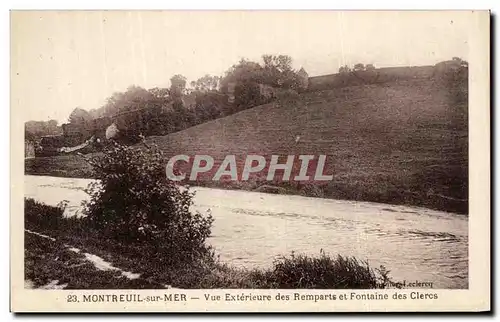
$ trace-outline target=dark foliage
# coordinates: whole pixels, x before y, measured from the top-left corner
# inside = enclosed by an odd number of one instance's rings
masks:
[[[322,252],[319,257],[311,257],[304,255],[295,255],[293,254],[289,257],[282,257],[275,261],[272,270],[266,271],[268,287],[286,289],[304,288],[313,289],[361,289],[384,288],[388,287],[387,281],[383,278],[388,274],[378,274],[369,267],[368,263],[359,261],[353,257],[344,257],[339,255],[336,257],[331,257]]]
[[[146,243],[156,251],[165,254],[165,258],[171,261],[193,261],[210,253],[210,247],[204,243],[210,235],[213,219],[210,214],[204,215],[190,212],[193,194],[189,189],[178,186],[166,178],[164,162],[167,160],[161,152],[154,148],[139,149],[114,143],[105,149],[104,154],[90,160],[94,170],[94,177],[99,180],[89,186],[88,192],[91,196],[90,200],[85,206],[86,218],[91,228],[96,230],[104,237],[130,244],[142,244]]]

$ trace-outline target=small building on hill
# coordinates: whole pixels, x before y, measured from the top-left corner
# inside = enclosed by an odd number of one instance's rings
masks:
[[[300,83],[300,88],[301,90],[305,90],[308,88],[309,84],[309,76],[308,74],[303,67],[297,72],[298,77],[299,75]]]

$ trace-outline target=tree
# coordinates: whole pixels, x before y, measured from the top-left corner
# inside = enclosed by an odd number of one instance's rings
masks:
[[[354,65],[353,70],[356,71],[364,71],[365,69],[365,68],[364,64],[360,63],[358,63]]]
[[[236,85],[234,94],[235,96],[235,105],[237,108],[234,112],[246,109],[263,104],[265,103],[263,97],[261,96],[259,84],[254,82],[241,82]]]
[[[137,86],[129,86],[125,92],[115,92],[106,100],[106,104],[102,108],[104,111],[103,115],[109,117],[113,117],[117,115],[122,113],[129,112],[141,109],[146,107],[148,101],[149,101],[153,98],[153,94],[147,90],[141,87]]]
[[[160,106],[154,93],[138,86],[129,86],[125,92],[115,92],[106,100],[106,104],[96,113],[113,120],[117,125],[120,131],[120,138],[125,142],[132,143],[137,141],[140,135],[148,132],[150,128],[149,122],[153,115],[157,114]]]
[[[194,213],[190,211],[194,194],[187,188],[181,188],[165,176],[165,163],[166,157],[156,146],[139,148],[120,145],[115,142],[106,148],[101,156],[97,156],[89,160],[94,172],[94,177],[100,181],[92,182],[87,190],[91,198],[85,205],[86,222],[89,228],[96,231],[101,238],[109,238],[128,244],[147,246],[158,259],[158,254],[162,254],[160,259],[171,265],[188,264],[211,254],[211,246],[204,244],[210,235],[213,219],[210,214]]]
[[[43,136],[50,135],[58,135],[62,133],[62,128],[58,124],[57,120],[50,120],[48,121],[29,121],[25,123],[25,132],[30,134],[37,139]]]
[[[245,59],[241,59],[238,63],[229,68],[226,72],[224,77],[220,81],[221,92],[227,92],[229,83],[237,83],[250,82],[261,83],[263,80],[263,69],[259,63],[250,61]]]
[[[87,126],[92,122],[93,118],[88,111],[85,110],[80,108],[75,108],[69,116],[68,121],[72,124],[83,126]]]
[[[215,91],[219,88],[219,83],[222,77],[217,76],[213,76],[206,74],[206,75],[202,77],[195,81],[192,81],[190,85],[196,91],[204,92]]]
[[[194,111],[196,124],[198,124],[221,117],[223,113],[227,107],[227,100],[225,96],[219,93],[215,92],[196,92],[196,99]]]
[[[460,64],[461,67],[468,67],[468,62],[458,57],[453,57],[452,60],[453,61],[459,64]]]
[[[187,82],[185,77],[183,75],[177,74],[170,78],[171,84],[170,91],[170,95],[175,98],[179,98],[180,97],[185,93],[186,85]]]
[[[243,59],[237,64],[232,66],[221,80],[220,87],[222,92],[234,96],[234,103],[236,108],[233,112],[259,105],[268,101],[261,93],[260,85],[267,85],[280,88],[297,90],[301,88],[301,78],[298,73],[292,67],[292,57],[285,55],[262,55],[263,65]]]
[[[339,73],[343,74],[344,73],[350,73],[351,71],[350,67],[347,65],[343,65],[345,66],[341,66],[339,69]]]
[[[292,67],[292,59],[290,56],[286,55],[277,55],[279,56],[266,54],[262,56],[262,58],[264,62],[264,69],[272,70],[273,69],[277,70],[280,73],[288,72],[293,70]]]
[[[24,124],[25,130],[25,140],[36,142],[38,143],[43,136],[57,136],[62,134],[62,127],[58,126],[58,122],[55,120],[51,120],[47,121],[29,121]]]
[[[264,83],[272,86],[290,89],[298,89],[300,86],[300,78],[297,72],[292,67],[292,58],[287,55],[263,55],[262,57],[264,64],[263,68],[264,72]]]
[[[175,114],[178,119],[176,120],[178,124],[186,124],[187,115],[184,104],[182,98],[186,91],[186,84],[187,82],[185,77],[179,74],[177,74],[170,79],[171,83],[170,91],[170,95],[173,101],[173,109]],[[183,129],[185,125],[180,125],[181,129]],[[187,122],[188,125],[191,122]]]
[[[263,69],[259,63],[246,60],[247,59],[241,59],[238,64],[234,65],[226,71],[225,75],[220,82],[220,87],[222,92],[229,95],[234,95],[234,104],[237,109],[230,109],[229,113],[233,113],[240,110],[255,106],[257,100],[260,96],[259,84],[263,84],[264,76]]]
[[[170,90],[167,88],[161,88],[155,87],[148,90],[154,98],[159,100],[168,101],[170,97]]]
[[[376,69],[374,65],[372,64],[368,64],[365,66],[365,70],[368,71],[372,71]]]

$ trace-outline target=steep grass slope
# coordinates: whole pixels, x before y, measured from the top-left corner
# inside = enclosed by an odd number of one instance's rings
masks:
[[[242,156],[252,153],[265,155],[278,154],[300,154],[327,155],[326,173],[335,175],[331,182],[321,184],[322,196],[335,198],[417,205],[467,214],[467,159],[467,100],[460,102],[453,91],[442,83],[426,79],[418,79],[387,84],[358,86],[302,94],[298,100],[263,105],[162,137],[149,137],[148,142],[156,144],[171,156],[177,154],[204,154],[212,156],[219,162],[229,153]]]

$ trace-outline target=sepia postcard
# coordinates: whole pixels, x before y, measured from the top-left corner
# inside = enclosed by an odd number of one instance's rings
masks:
[[[159,11],[11,11],[11,312],[402,312],[490,311],[490,11]]]

